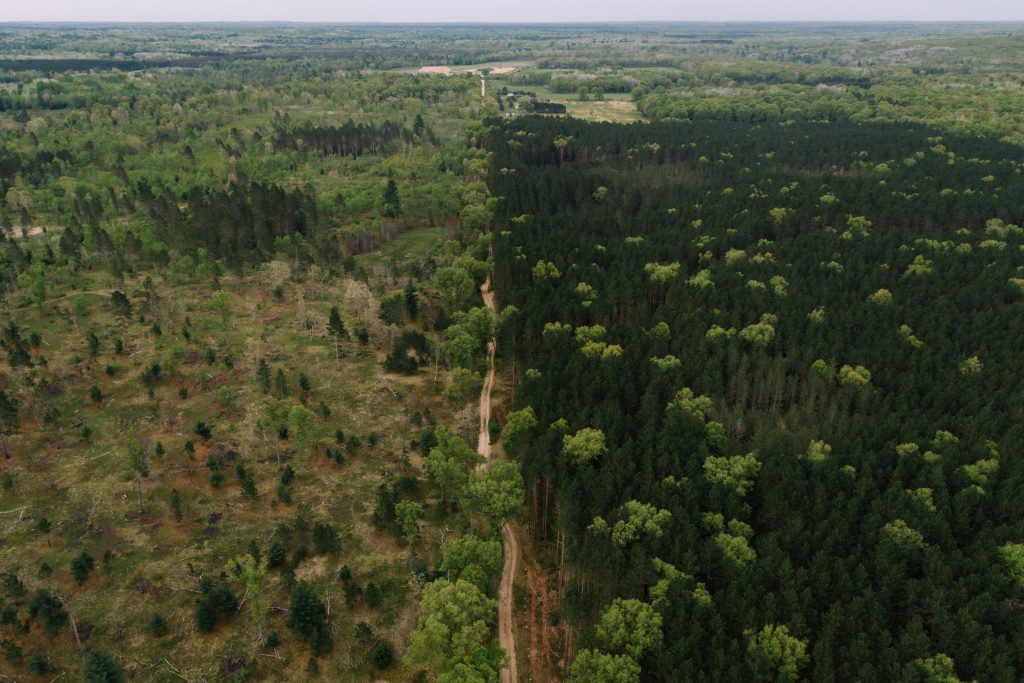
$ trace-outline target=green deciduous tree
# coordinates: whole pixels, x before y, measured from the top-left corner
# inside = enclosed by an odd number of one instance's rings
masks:
[[[539,424],[535,412],[530,405],[518,411],[514,411],[508,414],[501,432],[501,438],[508,453],[519,454],[530,442]]]
[[[758,680],[775,681],[794,681],[800,678],[799,672],[808,659],[806,642],[790,635],[788,627],[784,625],[766,625],[759,632],[747,632],[747,649],[748,661],[752,671],[758,676]]]
[[[484,591],[497,577],[503,562],[503,553],[501,541],[494,539],[486,540],[472,534],[466,534],[444,544],[442,551],[441,571],[448,572],[450,581],[462,578],[471,581]]]
[[[710,482],[719,485],[743,497],[752,487],[761,466],[755,455],[751,454],[725,457],[713,456],[706,458],[703,467],[706,479]]]
[[[410,644],[405,656],[406,662],[411,665],[427,664],[437,673],[458,667],[475,648],[487,646],[491,637],[490,628],[496,616],[497,603],[489,598],[474,584],[465,580],[450,581],[446,579],[439,579],[424,587],[417,624],[412,634]]]
[[[571,667],[567,683],[639,683],[641,671],[640,665],[631,657],[627,655],[613,655],[590,649],[583,649],[578,654]]]
[[[645,651],[659,648],[662,641],[662,615],[654,610],[652,606],[639,600],[616,598],[602,613],[597,628],[597,634],[610,650],[622,651],[638,660]]]
[[[434,432],[438,443],[430,451],[426,459],[427,468],[432,478],[440,485],[443,501],[449,494],[459,496],[469,477],[470,469],[483,459],[457,435],[446,427],[440,427]]]
[[[299,453],[306,452],[315,439],[316,414],[302,405],[296,404],[289,409],[287,416],[287,422],[289,439]]]
[[[588,427],[578,430],[574,435],[566,435],[563,440],[562,453],[574,463],[580,465],[589,463],[607,452],[607,448],[604,433],[600,430]]]
[[[523,479],[517,463],[506,460],[498,460],[491,463],[489,468],[471,473],[464,497],[467,508],[483,515],[489,522],[494,530],[498,530],[505,521],[518,514],[522,507],[524,500]]]
[[[402,500],[395,504],[395,521],[403,536],[410,545],[415,541],[419,534],[419,520],[423,514],[423,509],[421,504],[415,502]]]

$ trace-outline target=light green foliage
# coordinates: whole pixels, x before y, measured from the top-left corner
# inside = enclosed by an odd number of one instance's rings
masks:
[[[713,544],[721,555],[728,566],[734,569],[743,569],[756,561],[757,557],[756,551],[751,547],[747,538],[725,532],[721,532],[714,536],[712,540]]]
[[[651,338],[659,341],[666,342],[670,340],[671,336],[671,331],[669,325],[663,321],[659,321],[647,331]]]
[[[501,438],[509,452],[517,452],[527,444],[538,424],[537,417],[531,405],[520,410],[509,413],[501,433]]]
[[[45,269],[44,264],[39,261],[30,265],[27,270],[21,273],[17,277],[17,282],[20,287],[27,290],[29,298],[38,308],[42,309],[47,297],[45,277]]]
[[[960,443],[960,439],[949,431],[943,430],[937,430],[930,444],[933,449],[937,451],[941,451],[955,447]]]
[[[784,223],[786,218],[790,215],[791,211],[789,209],[781,207],[774,207],[769,210],[769,216],[773,225],[778,226]]]
[[[822,359],[817,359],[811,364],[810,369],[811,375],[820,379],[825,380],[829,379],[831,376],[831,371],[827,363]]]
[[[705,476],[709,482],[719,485],[733,492],[739,496],[744,496],[751,488],[761,468],[761,464],[754,453],[724,457],[716,456],[710,456],[705,459],[703,467]]]
[[[831,271],[835,273],[840,273],[844,272],[845,268],[840,262],[834,260],[827,262],[823,262],[819,265],[822,269]]]
[[[765,347],[769,345],[775,337],[775,332],[774,323],[778,321],[775,316],[771,314],[764,314],[759,322],[750,325],[739,331],[739,337],[743,340],[756,346]]]
[[[614,544],[622,548],[638,540],[644,536],[660,538],[671,517],[671,513],[666,510],[660,510],[649,504],[631,500],[626,503],[617,510],[615,514],[619,518],[610,528],[611,539]],[[606,521],[599,517],[594,520],[590,528],[597,533],[604,533],[610,531]]]
[[[1024,588],[1024,543],[1006,543],[999,548],[999,557],[1007,574],[1014,584],[1019,588]]]
[[[726,439],[726,431],[724,425],[720,422],[714,421],[710,421],[705,424],[705,442],[711,450],[719,450],[725,445]]]
[[[464,238],[485,231],[490,224],[493,218],[492,213],[485,204],[475,203],[471,203],[463,207],[459,213],[460,229]]]
[[[648,263],[644,265],[644,270],[651,282],[655,284],[664,284],[678,277],[681,266],[679,262],[666,263],[668,264],[654,263]]]
[[[419,534],[419,520],[423,514],[423,506],[416,502],[403,500],[395,503],[395,520],[402,534],[410,544]]]
[[[840,384],[844,386],[865,387],[870,384],[871,376],[870,372],[862,366],[853,367],[849,365],[843,365],[840,369],[838,375]]]
[[[449,383],[445,388],[443,392],[444,397],[454,405],[459,406],[463,405],[471,398],[477,395],[482,387],[483,381],[479,374],[463,367],[457,367],[452,370]]]
[[[315,440],[316,414],[301,405],[297,404],[288,409],[287,422],[290,440],[298,452],[302,453],[306,451]]]
[[[994,218],[986,221],[986,226],[984,230],[985,234],[1001,240],[1011,236],[1019,236],[1024,235],[1024,227],[1013,225],[1008,225],[998,218]]]
[[[715,324],[709,328],[705,335],[705,339],[711,342],[730,339],[736,336],[736,329],[732,327],[728,328]]]
[[[923,342],[913,334],[913,329],[908,325],[904,324],[899,327],[899,333],[904,340],[914,348],[920,348],[924,346]]]
[[[235,309],[235,303],[231,295],[226,290],[220,290],[213,293],[207,303],[208,309],[218,315],[221,319],[222,328],[226,331],[230,328],[231,319]]]
[[[847,228],[853,233],[865,237],[869,235],[869,230],[873,224],[863,216],[850,216],[847,220]]]
[[[469,478],[470,468],[482,461],[482,457],[457,435],[446,427],[439,427],[435,432],[438,443],[430,452],[425,461],[431,477],[440,485],[443,499],[449,492],[458,497]]]
[[[658,649],[662,644],[662,616],[650,605],[639,600],[616,598],[602,613],[596,631],[598,637],[612,651],[622,651],[636,659],[640,658],[645,651]]]
[[[493,311],[485,307],[476,307],[469,310],[456,313],[453,317],[453,322],[445,331],[444,348],[456,365],[466,368],[470,367],[476,354],[484,352],[495,333],[496,320]]]
[[[566,323],[554,322],[545,323],[542,333],[545,336],[561,334],[570,334],[572,331],[572,326]]]
[[[639,683],[641,671],[640,665],[631,657],[627,655],[613,655],[590,649],[583,649],[578,654],[571,667],[567,683]]]
[[[694,581],[693,577],[681,571],[674,566],[657,558],[653,558],[652,564],[661,577],[649,590],[652,603],[655,607],[668,604],[670,590],[676,582],[685,582],[693,585],[692,594],[693,599],[701,606],[708,607],[712,605],[712,599],[704,583]]]
[[[960,374],[964,376],[970,376],[981,375],[984,366],[976,354],[966,359],[960,363],[959,368]]]
[[[445,266],[438,269],[433,277],[433,286],[438,290],[444,293],[446,304],[450,307],[455,307],[470,301],[476,289],[474,281],[469,272],[465,268]]]
[[[880,533],[880,543],[894,550],[900,555],[907,556],[922,550],[925,546],[923,535],[911,527],[903,519],[897,519],[882,526]]]
[[[532,271],[534,279],[539,280],[554,280],[561,277],[561,272],[553,262],[540,260],[534,266]]]
[[[228,562],[225,571],[229,577],[235,577],[243,586],[250,613],[258,628],[263,624],[267,608],[262,598],[262,587],[267,571],[265,558],[258,561],[250,554],[243,554]]]
[[[747,632],[747,653],[752,669],[757,673],[759,680],[794,681],[799,679],[801,669],[809,659],[807,652],[807,642],[791,635],[787,626],[768,624],[756,633]]]
[[[893,301],[893,296],[891,291],[882,287],[868,297],[868,301],[875,304],[884,305],[889,304]]]
[[[710,398],[702,395],[698,396],[694,394],[693,390],[687,387],[683,387],[665,409],[669,411],[676,410],[694,417],[702,421],[705,420],[712,410],[712,402]]]
[[[262,264],[259,269],[259,277],[268,293],[284,285],[291,278],[292,272],[291,266],[284,262],[279,260],[272,260]]]
[[[776,296],[782,297],[787,295],[789,283],[786,278],[780,275],[776,275],[770,278],[769,282]]]
[[[437,673],[454,666],[473,648],[490,638],[490,627],[496,615],[497,603],[489,598],[473,583],[460,579],[453,582],[446,579],[439,579],[425,585],[420,606],[420,614],[404,659],[410,665],[430,665]]]
[[[812,440],[808,447],[806,455],[808,461],[813,462],[822,462],[826,460],[831,456],[832,450],[832,446],[823,441],[816,440]]]
[[[623,347],[617,344],[610,344],[600,341],[607,332],[602,325],[594,325],[592,326],[582,326],[575,331],[575,340],[582,344],[580,351],[589,358],[597,358],[605,360],[623,355]]]
[[[576,294],[581,300],[584,306],[589,306],[597,297],[597,292],[595,288],[585,282],[579,282],[575,290]]]
[[[954,660],[946,654],[940,653],[930,657],[915,659],[907,668],[907,680],[924,683],[966,683],[956,675]],[[976,683],[974,680],[969,683]]]
[[[681,367],[681,361],[676,357],[672,355],[668,355],[660,358],[651,358],[650,361],[659,371],[667,372],[668,371],[675,370]]]
[[[987,485],[995,476],[998,472],[1000,467],[1000,463],[998,459],[993,458],[989,459],[981,459],[973,463],[962,466],[960,470],[969,482],[978,486],[983,487]]]
[[[901,444],[898,444],[895,449],[898,456],[902,458],[916,456],[920,453],[920,448],[918,444],[914,443],[905,443]]]
[[[468,367],[472,362],[474,354],[479,351],[479,344],[471,335],[455,327],[454,329],[450,328],[446,331],[446,335],[443,345],[444,349],[458,369],[468,370]]]
[[[493,529],[498,530],[504,522],[517,514],[524,504],[524,489],[523,480],[518,464],[508,460],[498,460],[491,463],[489,468],[471,473],[465,494],[465,504],[467,508],[481,514],[488,519]]]
[[[933,490],[930,488],[923,487],[911,490],[909,488],[906,492],[915,502],[930,512],[936,512],[937,510],[934,501]]]
[[[932,273],[933,269],[933,262],[922,255],[917,255],[905,271],[905,276],[916,275],[926,275]]]
[[[701,269],[687,280],[687,283],[701,289],[714,288],[714,283],[712,279],[710,270],[706,269]]]
[[[725,252],[723,259],[727,266],[732,266],[737,264],[741,261],[746,258],[746,252],[740,249],[732,248]]]
[[[623,349],[620,345],[614,344],[608,344],[604,342],[586,342],[581,348],[581,353],[585,356],[602,360],[607,360],[619,357],[623,354]]]
[[[444,544],[442,551],[441,571],[448,572],[452,581],[463,577],[470,581],[474,575],[482,581],[473,581],[482,591],[491,585],[498,575],[503,563],[503,554],[501,541],[494,539],[486,540],[472,534],[466,534]]]
[[[606,328],[601,325],[594,325],[592,326],[581,326],[576,329],[575,334],[575,340],[579,343],[584,344],[601,341],[607,332]]]
[[[589,463],[607,452],[607,448],[604,433],[600,430],[590,427],[581,429],[572,435],[566,435],[563,439],[562,454],[578,465]]]

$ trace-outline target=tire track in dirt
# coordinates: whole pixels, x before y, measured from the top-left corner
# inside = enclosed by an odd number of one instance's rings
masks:
[[[515,529],[507,522],[501,527],[504,561],[499,585],[498,600],[498,628],[499,644],[508,654],[508,666],[500,672],[501,683],[518,683],[518,677],[513,608],[514,604],[514,578],[517,571],[521,552]],[[491,396],[494,384],[496,339],[492,338],[488,344],[488,370],[481,393],[479,410],[480,418],[477,452],[488,461],[491,453],[489,431],[488,427],[491,415]],[[496,311],[495,297],[491,287],[491,279],[489,275],[480,290],[485,306],[491,310]]]

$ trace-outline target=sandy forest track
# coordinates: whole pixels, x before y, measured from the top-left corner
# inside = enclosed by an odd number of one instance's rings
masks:
[[[498,633],[500,646],[508,653],[509,665],[501,671],[501,683],[518,683],[517,659],[515,645],[515,630],[513,616],[514,594],[513,590],[514,578],[518,568],[520,548],[516,532],[510,524],[505,523],[501,530],[504,560],[499,586],[498,603]],[[489,460],[491,452],[488,425],[491,414],[491,398],[495,374],[495,357],[496,341],[493,337],[488,345],[488,370],[480,396],[480,422],[477,452]],[[493,311],[496,311],[495,298],[491,286],[491,281],[489,276],[481,287],[481,293],[485,306]]]

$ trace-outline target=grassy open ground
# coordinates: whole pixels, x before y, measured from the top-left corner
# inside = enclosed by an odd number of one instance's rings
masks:
[[[577,93],[556,93],[547,86],[515,85],[504,79],[493,78],[488,80],[488,93],[498,92],[505,86],[511,91],[526,91],[535,93],[539,99],[566,105],[568,115],[592,121],[626,123],[643,120],[643,117],[637,110],[628,93],[606,93],[601,100],[588,99],[580,100]]]

